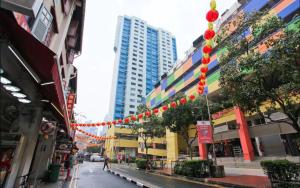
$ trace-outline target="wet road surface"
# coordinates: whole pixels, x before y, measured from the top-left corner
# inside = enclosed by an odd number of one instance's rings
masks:
[[[102,170],[103,166],[103,163],[97,162],[85,162],[82,164],[80,164],[79,168],[77,184],[77,188],[136,188],[137,186],[121,178],[108,173],[107,172]]]

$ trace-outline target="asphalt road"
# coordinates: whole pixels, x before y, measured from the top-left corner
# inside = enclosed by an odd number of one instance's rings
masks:
[[[79,165],[78,177],[77,182],[77,188],[129,188],[136,187],[138,186],[121,178],[112,174],[102,170],[103,166],[103,162],[85,162]],[[114,165],[113,170],[123,175],[134,179],[139,182],[146,183],[152,187],[171,188],[211,188],[216,186],[212,186],[198,182],[199,183],[185,181],[164,176],[150,174],[143,171],[133,169],[119,165],[117,166]],[[220,185],[216,187],[221,187]]]
[[[78,174],[77,188],[136,188],[137,186],[121,178],[114,175],[110,174],[105,171],[102,170],[103,166],[103,163],[95,162],[85,162],[82,164],[80,164]]]
[[[147,173],[145,171],[130,169],[132,168],[125,167],[118,165],[118,166],[113,168],[113,170],[115,170],[119,172],[124,175],[129,175],[130,177],[134,177],[144,181],[150,183],[156,187],[169,188],[206,188],[219,187],[223,187],[221,186],[211,186],[203,183],[197,182],[197,183],[190,181],[190,182],[172,178],[173,177],[168,177],[160,175],[155,175]]]

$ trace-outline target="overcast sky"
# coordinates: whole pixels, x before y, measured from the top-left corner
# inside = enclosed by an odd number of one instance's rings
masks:
[[[86,0],[85,24],[84,29],[82,55],[75,59],[75,65],[78,69],[77,102],[75,107],[75,111],[84,115],[87,121],[99,122],[103,120],[109,109],[110,92],[114,59],[115,55],[113,49],[117,19],[118,15],[136,16],[144,20],[149,24],[155,27],[159,27],[169,31],[176,37],[177,43],[177,51],[179,59],[184,58],[184,52],[192,46],[192,42],[203,33],[207,26],[207,22],[205,18],[205,14],[209,9],[209,4],[210,0]],[[221,14],[237,0],[217,0],[217,9]]]

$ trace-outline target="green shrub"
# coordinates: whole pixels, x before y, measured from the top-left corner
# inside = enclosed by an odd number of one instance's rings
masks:
[[[129,157],[131,158],[126,160],[129,160],[126,162],[131,163],[135,163],[136,162],[136,158],[134,157]]]
[[[291,162],[287,160],[267,160],[265,161],[261,161],[261,165],[263,169],[265,174],[268,175],[269,178],[274,187],[278,186],[279,187],[294,187],[300,186],[300,184],[299,180],[297,181],[300,175],[300,166],[295,163]]]
[[[136,162],[137,168],[142,169],[146,169],[147,161],[146,159],[136,159]]]
[[[210,170],[211,162],[206,160],[192,160],[190,161],[185,161],[174,166],[174,170],[175,174],[183,175],[187,176],[196,177],[209,177],[210,173]]]

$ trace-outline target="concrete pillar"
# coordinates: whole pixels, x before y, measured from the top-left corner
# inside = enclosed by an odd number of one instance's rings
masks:
[[[27,143],[26,144],[27,146],[25,151],[24,152],[24,153],[18,176],[23,176],[28,174],[30,169],[31,164],[34,156],[34,153],[37,143],[39,131],[42,119],[42,108],[35,108],[34,113],[35,114],[33,119],[31,120],[29,125],[24,134],[24,135],[27,139]]]
[[[238,130],[240,138],[240,142],[241,144],[244,157],[244,160],[250,161],[254,160],[254,152],[249,132],[248,127],[244,114],[239,107],[236,106],[234,109],[235,112],[237,125],[239,126],[239,130]]]
[[[16,179],[17,179],[17,175],[19,170],[20,165],[26,145],[27,139],[23,136],[21,136],[19,143],[15,151],[14,156],[12,163],[10,175],[9,175],[5,184],[4,188],[10,188],[14,187]]]
[[[167,128],[166,133],[167,149],[167,161],[170,168],[170,166],[172,161],[174,161],[178,160],[178,138],[177,133],[174,133],[170,132]]]
[[[39,125],[40,125],[42,117],[42,108],[31,105],[21,105],[19,110],[20,114],[19,118],[17,120],[17,126],[20,128],[21,138],[14,155],[12,170],[8,179],[6,183],[5,187],[9,188],[14,187],[19,187],[21,179],[16,177],[28,174],[34,153],[35,145],[36,141],[35,136],[37,139]]]
[[[55,145],[55,136],[51,135],[46,139],[42,137],[39,138],[41,138],[38,144],[32,167],[30,175],[30,182],[34,182],[32,183],[35,184],[37,178],[42,178],[47,170],[48,170],[48,166],[52,157],[53,152],[53,148]]]

